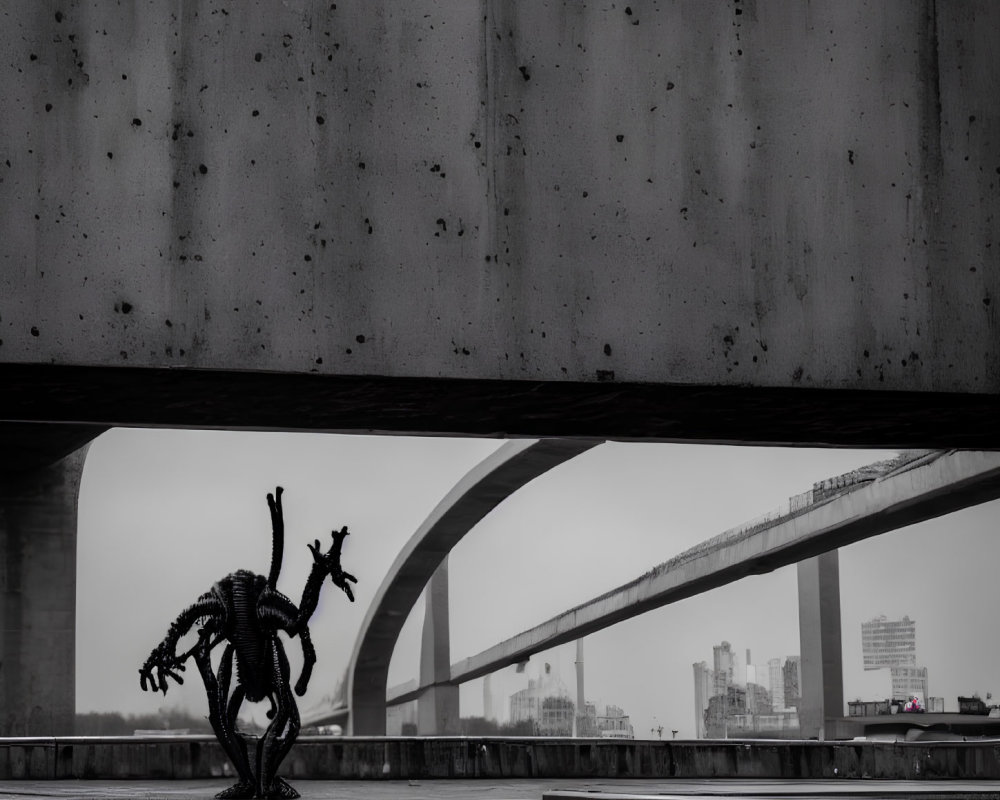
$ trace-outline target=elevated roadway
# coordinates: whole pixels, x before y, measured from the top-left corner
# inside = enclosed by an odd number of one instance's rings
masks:
[[[759,525],[727,532],[680,554],[638,578],[479,653],[451,664],[450,682],[459,684],[530,658],[534,654],[568,642],[646,612],[753,574],[762,574],[877,535],[1000,497],[1000,453],[954,451],[930,454],[884,476]],[[393,704],[418,698],[425,687],[419,686],[390,693]]]

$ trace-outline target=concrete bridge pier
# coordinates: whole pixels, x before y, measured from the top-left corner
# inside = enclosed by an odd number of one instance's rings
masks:
[[[839,550],[833,550],[798,563],[798,588],[801,672],[799,720],[802,738],[817,738],[822,741],[835,730],[833,721],[844,716],[839,567]]]
[[[77,501],[87,446],[47,466],[0,475],[0,736],[37,736],[72,735],[75,716],[75,632]]]
[[[420,668],[420,685],[429,686],[418,699],[418,735],[453,735],[459,733],[459,686],[445,683],[450,680],[450,641],[448,577],[448,561],[447,556],[434,573],[426,589],[426,606],[422,636]]]

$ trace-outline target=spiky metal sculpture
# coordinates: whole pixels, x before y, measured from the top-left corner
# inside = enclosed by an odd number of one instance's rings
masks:
[[[327,553],[321,552],[319,540],[308,546],[315,559],[298,607],[276,588],[283,555],[284,525],[281,498],[283,490],[280,486],[267,498],[272,524],[272,560],[268,577],[239,569],[218,581],[172,623],[165,638],[151,653],[139,672],[141,689],[167,692],[169,677],[183,684],[181,675],[190,656],[195,661],[207,691],[210,721],[217,738],[239,775],[238,782],[215,796],[219,798],[297,798],[299,793],[275,773],[292,746],[300,728],[298,710],[290,686],[290,668],[279,633],[300,639],[305,660],[294,690],[300,697],[305,693],[316,657],[308,626],[326,575],[354,602],[351,585],[357,579],[341,568],[340,558],[347,527],[332,533],[333,543]],[[251,759],[245,739],[235,726],[242,701],[256,702],[270,700],[269,723]],[[176,654],[177,641],[198,624],[198,641],[185,654]],[[211,662],[211,650],[225,641],[225,647],[216,675]],[[236,667],[235,685],[230,696],[234,660]]]

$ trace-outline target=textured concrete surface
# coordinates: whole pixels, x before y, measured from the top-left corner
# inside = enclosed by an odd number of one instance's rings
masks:
[[[800,651],[800,691],[801,699],[798,708],[800,733],[803,738],[833,738],[833,727],[827,727],[826,720],[830,718],[841,718],[844,712],[844,696],[841,613],[840,596],[839,550],[835,549],[797,563],[797,591]],[[1000,475],[996,481],[1000,490]]]
[[[147,366],[363,375],[986,392],[1000,391],[1000,338],[995,335],[1000,273],[992,269],[1000,243],[1000,65],[992,47],[1000,8],[988,0],[948,3],[883,0],[751,2],[505,3],[488,0],[225,2],[121,6],[76,0],[8,4],[3,13],[0,121],[0,362]]]
[[[997,800],[1000,791],[994,783],[973,781],[923,782],[901,781],[733,781],[729,780],[593,781],[552,779],[539,780],[469,781],[295,781],[295,787],[305,800],[340,800],[377,798],[387,800],[500,800],[545,800],[591,798],[598,800],[645,800],[649,798],[668,800],[675,797],[788,798],[846,797],[950,799]],[[229,785],[229,781],[72,781],[0,783],[0,800],[24,800],[28,798],[85,798],[89,800],[206,800]]]
[[[417,734],[422,736],[453,735],[460,733],[460,708],[459,687],[455,685],[446,685],[450,677],[450,640],[448,555],[444,559],[432,575],[425,592],[425,607],[422,631],[419,667],[420,685],[432,687],[423,692],[417,700]]]
[[[291,780],[475,780],[485,782],[517,779],[644,780],[682,779],[883,781],[888,780],[939,781],[987,780],[1000,782],[1000,751],[997,739],[914,741],[690,740],[621,740],[542,737],[333,737],[301,736],[282,765],[282,775]],[[30,740],[0,739],[0,781],[198,779],[223,778],[232,771],[220,746],[211,736],[184,737],[69,737]]]
[[[64,735],[72,733],[75,713],[76,561],[77,500],[86,452],[85,448],[51,465],[4,476],[0,484],[0,736]]]
[[[962,782],[928,785],[907,782],[787,781],[714,781],[668,781],[644,785],[640,784],[615,783],[595,786],[591,785],[567,789],[547,788],[542,793],[543,800],[581,800],[595,797],[599,800],[667,800],[677,797],[700,796],[715,796],[739,798],[814,798],[818,797],[921,798],[991,798],[1000,797],[1000,789],[988,782]]]
[[[23,421],[0,429],[1,438],[35,461],[65,455],[111,425],[337,432],[436,434],[499,437],[565,437],[629,440],[923,449],[1000,449],[996,396],[990,394],[681,385],[612,382],[518,381],[304,374],[120,367],[114,368],[0,363],[0,419]]]

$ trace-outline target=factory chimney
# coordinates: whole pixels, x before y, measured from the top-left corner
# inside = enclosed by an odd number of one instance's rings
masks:
[[[575,718],[576,720],[576,736],[580,736],[584,734],[586,714],[586,709],[584,695],[584,661],[583,638],[576,640],[576,661],[577,705]]]

